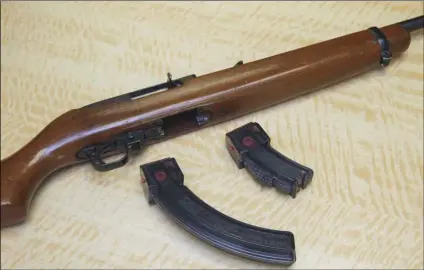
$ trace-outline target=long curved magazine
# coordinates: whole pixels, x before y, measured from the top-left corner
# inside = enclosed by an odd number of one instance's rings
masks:
[[[292,265],[296,260],[294,236],[291,232],[274,230],[254,226],[241,222],[223,214],[207,204],[199,198],[184,185],[184,176],[179,166],[174,158],[167,158],[139,166],[144,189],[150,204],[157,204],[181,226],[195,236],[217,248],[233,254],[258,261],[276,264]]]

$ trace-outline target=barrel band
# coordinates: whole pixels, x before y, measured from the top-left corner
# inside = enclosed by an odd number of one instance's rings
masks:
[[[376,27],[371,27],[367,30],[370,30],[376,38],[376,39],[379,44],[381,48],[381,52],[380,65],[384,67],[389,65],[392,58],[392,54],[390,50],[390,45],[388,40],[384,33],[378,28]]]

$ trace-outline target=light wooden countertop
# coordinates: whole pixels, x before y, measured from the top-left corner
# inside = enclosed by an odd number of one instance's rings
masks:
[[[253,225],[293,232],[296,238],[297,261],[293,269],[324,268],[423,268],[423,37],[422,32],[414,36],[408,52],[383,71],[372,72],[307,96],[210,128],[149,147],[144,154],[132,160],[129,165],[107,173],[95,172],[89,164],[57,173],[37,192],[27,223],[1,231],[1,264],[2,268],[191,268],[267,268],[274,267],[229,255],[206,244],[187,233],[157,207],[148,205],[139,182],[139,165],[168,156],[176,157],[184,172],[186,185],[209,204],[226,214]],[[175,78],[194,73],[200,75],[232,66],[239,60],[248,62],[374,26],[382,26],[422,15],[422,2],[411,2],[79,2],[1,2],[1,157],[4,158],[24,145],[52,120],[67,110],[164,81],[169,70]],[[222,143],[225,133],[249,121],[259,122],[271,137],[273,146],[283,154],[314,169],[313,183],[294,200],[269,188],[261,188],[243,169],[238,171]]]

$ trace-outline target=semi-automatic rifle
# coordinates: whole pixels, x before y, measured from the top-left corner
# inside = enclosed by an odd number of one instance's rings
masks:
[[[390,64],[391,60],[408,50],[411,40],[411,32],[423,28],[423,16],[378,28],[374,27],[259,60],[247,63],[240,62],[229,68],[200,76],[192,75],[173,80],[169,74],[166,82],[71,110],[56,118],[28,143],[10,156],[1,161],[1,227],[18,224],[26,220],[34,192],[43,180],[58,169],[84,162],[90,162],[96,170],[105,171],[114,169],[126,164],[132,151],[139,151],[147,146],[248,114],[309,93],[369,71],[384,67]],[[105,161],[113,156],[123,156],[119,159],[111,162]]]

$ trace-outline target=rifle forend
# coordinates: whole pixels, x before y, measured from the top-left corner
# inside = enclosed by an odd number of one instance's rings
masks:
[[[371,28],[263,59],[244,64],[240,63],[233,67],[197,77],[193,75],[177,80],[170,79],[166,83],[95,103],[78,109],[71,110],[55,119],[34,138],[19,150],[1,161],[1,227],[18,224],[26,220],[33,195],[40,183],[49,175],[60,168],[90,160],[96,170],[105,171],[124,165],[128,159],[128,154],[118,161],[108,164],[103,161],[103,157],[120,153],[129,154],[130,150],[142,149],[142,147],[260,110],[319,89],[363,73],[389,64],[391,59],[406,51],[410,44],[411,39],[409,31],[422,28],[423,16],[405,22],[390,25],[380,28]]]

